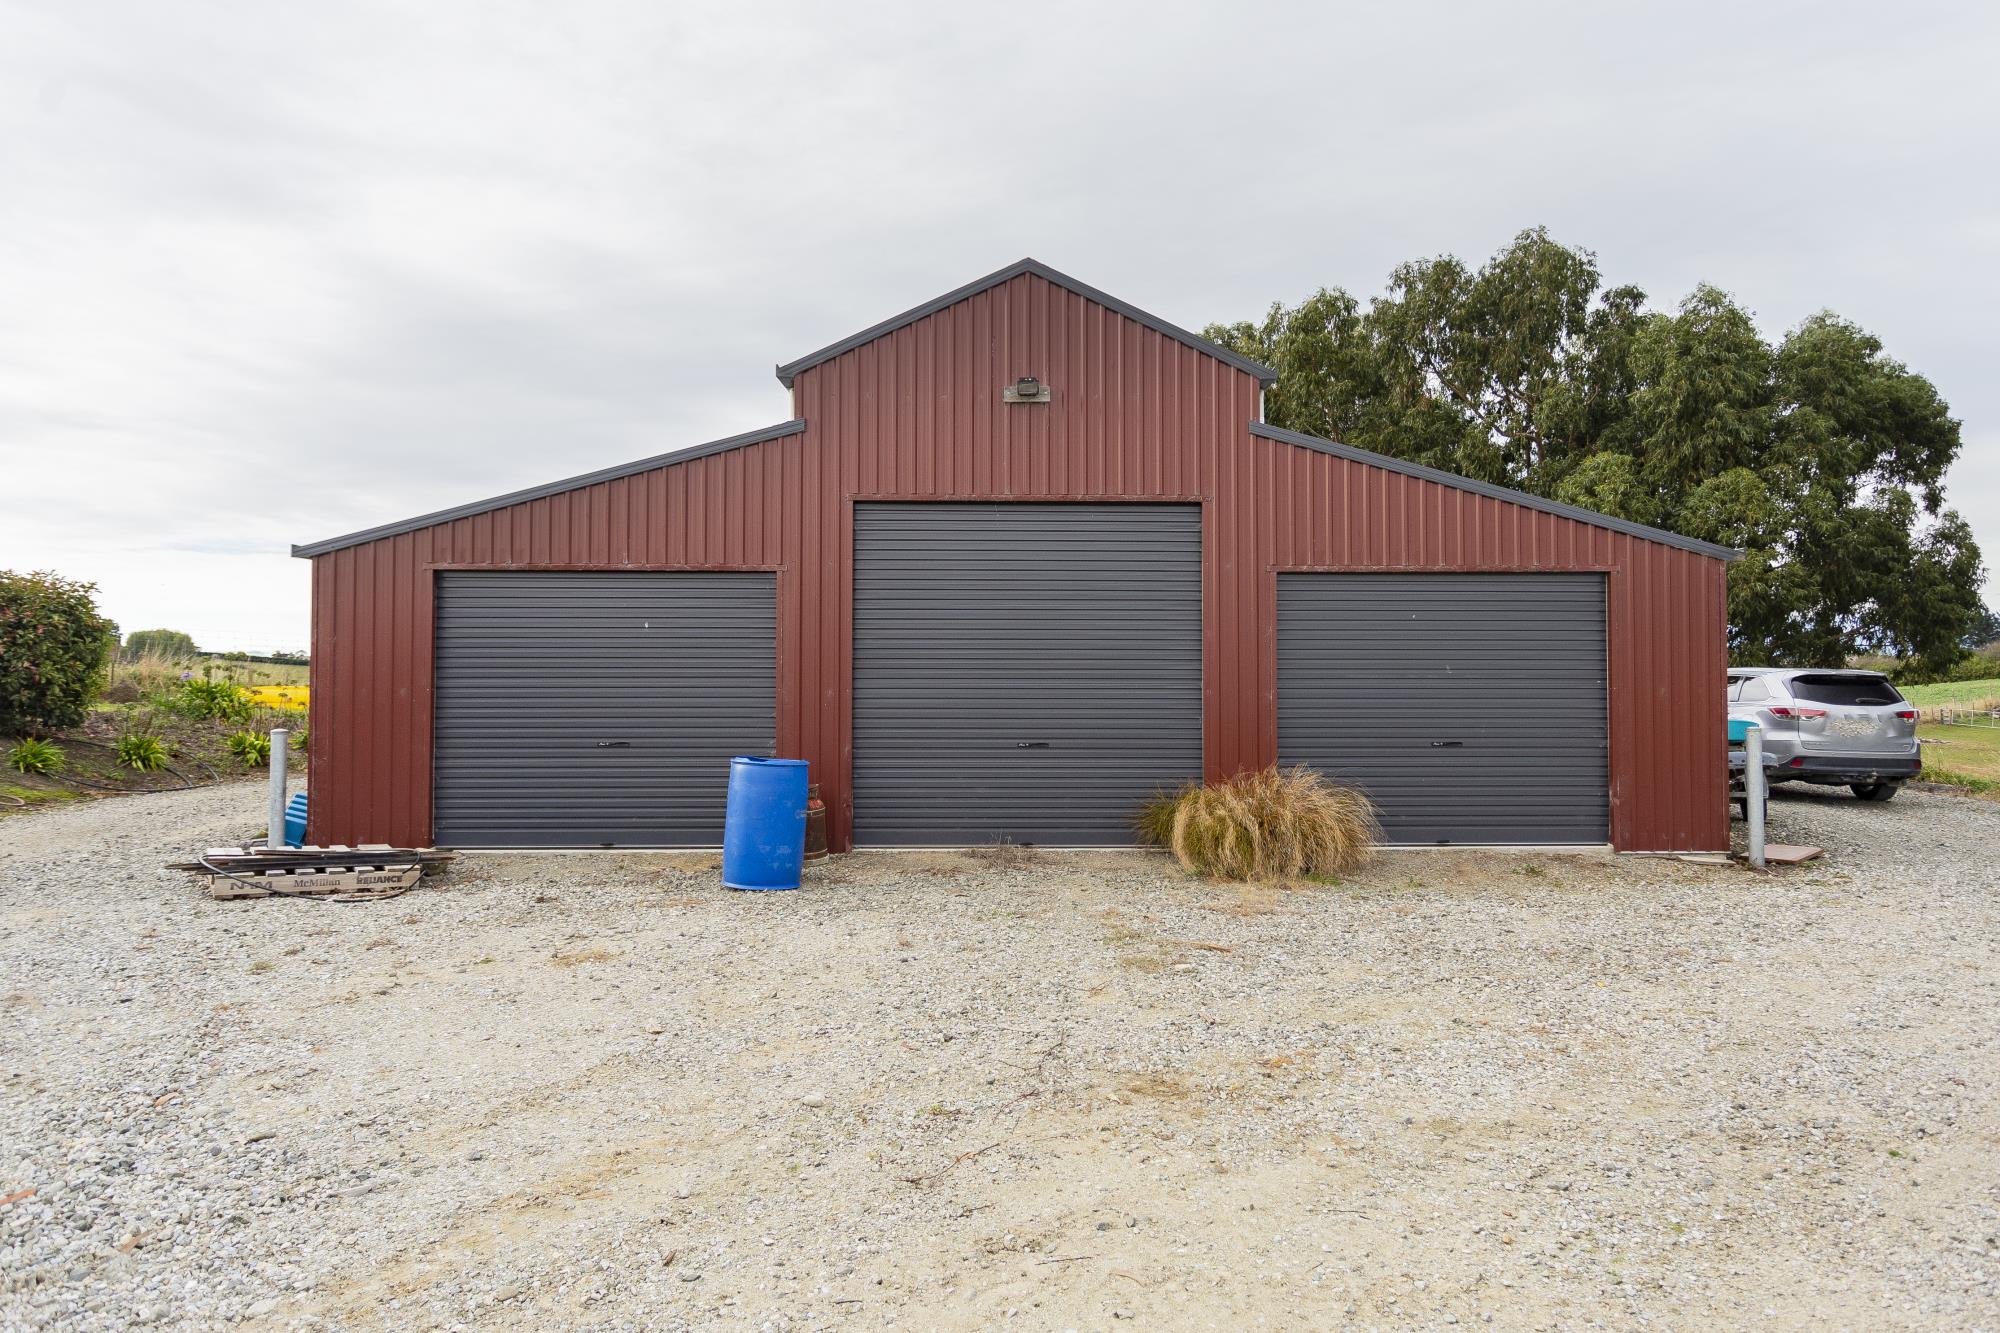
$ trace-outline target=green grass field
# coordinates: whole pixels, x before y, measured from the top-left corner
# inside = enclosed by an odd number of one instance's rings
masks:
[[[197,674],[202,674],[203,668],[207,668],[210,678],[231,680],[241,685],[303,685],[308,682],[309,668],[304,664],[230,661],[219,657],[202,658],[195,668]]]
[[[1954,783],[1972,787],[1983,794],[2000,795],[2000,726],[1942,725],[1926,722],[1919,726],[1925,780]]]
[[[1899,687],[1901,694],[1921,708],[1931,708],[1949,705],[1972,707],[1983,703],[2000,705],[2000,677],[1979,680]]]

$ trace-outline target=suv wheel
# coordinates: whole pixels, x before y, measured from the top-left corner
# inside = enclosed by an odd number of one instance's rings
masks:
[[[1877,802],[1886,801],[1895,796],[1899,785],[1895,783],[1875,783],[1873,784],[1850,784],[1851,790],[1858,799]]]

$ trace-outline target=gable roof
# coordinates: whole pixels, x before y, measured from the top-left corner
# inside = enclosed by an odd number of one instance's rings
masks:
[[[1741,557],[1742,551],[1631,521],[1620,519],[1524,492],[1484,482],[1355,447],[1254,421],[1248,428],[1253,436],[1294,445],[1613,531],[1727,561]]]
[[[1247,424],[1250,435],[1297,446],[1713,558],[1733,561],[1743,553],[1734,549],[1332,441],[1254,421]],[[294,557],[308,558],[456,520],[803,432],[808,423],[795,420],[486,499],[291,548]],[[1030,258],[1019,262],[777,369],[778,378],[789,387],[796,374],[1023,274],[1032,274],[1252,375],[1266,387],[1275,382],[1275,372],[1053,270]]]
[[[803,432],[807,422],[795,419],[784,423],[478,501],[473,502],[360,531],[290,548],[293,557],[307,558],[557,494],[734,449]]]
[[[797,360],[776,366],[776,377],[789,389],[797,374],[893,332],[966,299],[1025,274],[1036,276],[1253,376],[1267,389],[1278,379],[1275,371],[1027,257],[1013,264],[838,341]]]

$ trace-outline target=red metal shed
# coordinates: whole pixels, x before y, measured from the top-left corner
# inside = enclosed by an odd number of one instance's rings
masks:
[[[999,838],[1072,843],[1119,841],[1106,822],[1142,786],[1302,760],[1372,789],[1400,842],[1606,843],[1625,851],[1708,851],[1728,846],[1723,718],[1726,549],[1261,424],[1269,370],[1028,259],[778,369],[793,396],[793,420],[726,440],[302,547],[314,570],[309,837],[319,843],[600,846],[713,844],[724,757],[762,747],[811,760],[836,847]]]

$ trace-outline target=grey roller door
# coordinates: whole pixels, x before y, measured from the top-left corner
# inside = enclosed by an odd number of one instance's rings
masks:
[[[998,839],[1053,845],[1129,844],[1136,805],[1157,788],[1200,775],[1202,761],[1201,522],[1198,507],[1133,504],[863,504],[855,513],[854,702],[854,814],[856,842],[870,845],[967,845]]]
[[[775,577],[767,573],[447,573],[437,577],[433,836],[445,847],[713,846],[720,842],[729,757],[773,753],[775,726]]]
[[[1596,574],[1284,574],[1279,576],[1279,751],[1282,764],[1305,764],[1366,789],[1381,809],[1385,838],[1389,843],[1600,844],[1608,841],[1607,717],[1604,578]]]

